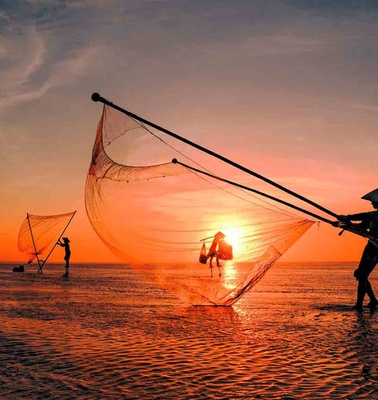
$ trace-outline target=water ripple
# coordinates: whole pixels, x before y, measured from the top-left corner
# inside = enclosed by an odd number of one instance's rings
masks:
[[[2,285],[0,292],[0,397],[5,400],[22,399],[168,399],[350,399],[378,399],[377,346],[377,315],[366,310],[360,315],[351,311],[348,304],[353,302],[353,292],[343,274],[339,279],[345,283],[345,304],[340,304],[340,292],[336,299],[332,289],[312,287],[309,295],[303,282],[296,288],[292,286],[294,269],[271,271],[269,278],[261,282],[253,293],[234,308],[188,307],[150,286],[131,272],[97,266],[90,271],[84,268],[67,283],[58,278],[58,273],[39,275],[26,274],[21,277],[0,270]],[[320,272],[314,268],[309,282],[313,282]],[[291,287],[293,296],[288,298]]]

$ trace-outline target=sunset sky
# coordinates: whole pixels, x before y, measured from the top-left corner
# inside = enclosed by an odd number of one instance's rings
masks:
[[[2,0],[0,6],[0,249],[0,261],[22,261],[25,257],[17,249],[17,234],[27,212],[39,215],[57,214],[78,210],[68,234],[72,243],[72,262],[117,261],[91,229],[84,208],[84,186],[97,124],[101,115],[102,105],[91,101],[91,93],[96,92],[127,109],[192,140],[221,152],[225,156],[303,195],[340,214],[371,210],[370,203],[360,199],[362,195],[378,187],[377,156],[378,99],[378,3],[373,0],[255,0],[198,1],[194,0]],[[323,223],[312,227],[286,255],[287,260],[304,261],[342,261],[359,259],[365,240],[347,233],[339,238],[337,229]],[[57,249],[51,260],[62,260],[62,250]]]

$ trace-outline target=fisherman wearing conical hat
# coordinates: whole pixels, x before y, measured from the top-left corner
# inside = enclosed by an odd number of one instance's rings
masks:
[[[378,301],[375,296],[368,278],[378,262],[378,188],[363,196],[362,199],[370,201],[372,206],[375,210],[373,211],[349,215],[343,216],[339,216],[338,220],[345,223],[349,223],[352,221],[360,221],[358,227],[362,230],[366,231],[373,239],[369,239],[365,247],[358,267],[354,272],[354,277],[358,280],[357,301],[353,308],[357,310],[362,310],[365,294],[367,294],[370,299],[368,306],[369,308],[374,309],[378,307]]]
[[[64,248],[65,250],[65,255],[64,259],[66,262],[65,268],[66,270],[65,276],[68,277],[69,273],[69,262],[71,254],[70,245],[69,246],[70,241],[69,238],[65,237],[63,237],[63,242],[60,241],[60,238],[57,243],[57,244]]]

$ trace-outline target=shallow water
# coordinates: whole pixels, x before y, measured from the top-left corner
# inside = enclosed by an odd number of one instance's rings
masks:
[[[12,273],[13,265],[2,264],[0,270],[0,399],[309,399],[378,399],[378,315],[366,309],[361,314],[350,309],[355,300],[356,283],[352,277],[355,264],[283,264],[274,266],[254,289],[232,307],[196,307],[186,305],[145,281],[127,268],[116,265],[72,265],[70,280],[63,280],[63,265],[46,265],[43,274],[36,274],[37,267],[27,265],[25,273]],[[372,284],[378,286],[373,271]]]

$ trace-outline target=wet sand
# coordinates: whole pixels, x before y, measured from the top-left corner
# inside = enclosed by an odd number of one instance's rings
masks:
[[[354,264],[283,264],[274,266],[254,289],[232,307],[195,307],[183,303],[150,284],[127,268],[116,265],[72,265],[70,280],[63,279],[63,265],[46,265],[44,274],[36,274],[37,266],[26,267],[26,273],[12,273],[13,265],[1,264],[0,272],[0,399],[281,399],[378,399],[378,314],[367,309],[360,313],[350,309],[355,300],[356,283],[353,278]],[[373,272],[372,283],[378,290],[378,283]]]

